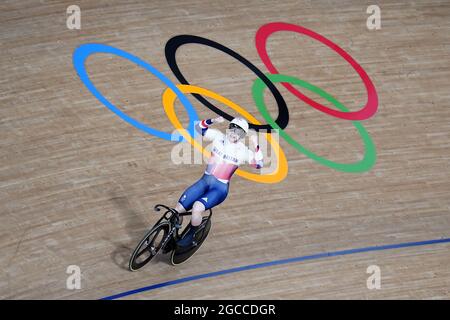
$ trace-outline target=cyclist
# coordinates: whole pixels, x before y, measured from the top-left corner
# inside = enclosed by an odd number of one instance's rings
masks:
[[[222,116],[217,118],[203,120],[196,124],[195,128],[197,132],[201,134],[205,140],[212,141],[212,145],[211,156],[208,161],[206,169],[202,177],[192,185],[181,195],[175,208],[179,213],[183,213],[192,209],[192,214],[190,224],[190,228],[183,238],[176,243],[180,246],[185,247],[192,245],[194,235],[202,221],[202,213],[206,210],[215,206],[223,202],[227,196],[229,188],[229,181],[236,170],[242,163],[248,163],[253,167],[259,169],[263,167],[263,154],[259,147],[256,134],[250,136],[250,141],[254,150],[253,152],[241,141],[249,133],[249,126],[246,120],[239,117],[235,118],[231,121],[225,135],[219,130],[208,128],[214,123],[221,123],[225,120]]]

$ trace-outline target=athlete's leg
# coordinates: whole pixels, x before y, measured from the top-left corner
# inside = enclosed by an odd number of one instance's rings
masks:
[[[179,199],[175,207],[175,210],[180,213],[184,213],[192,208],[194,203],[202,194],[206,192],[207,188],[208,188],[207,177],[204,175],[196,182],[192,185],[186,189]],[[180,217],[180,225],[183,221],[183,217]]]
[[[206,180],[204,176],[184,191],[176,205],[175,208],[179,213],[183,213],[191,209],[194,203],[202,194],[206,192],[208,186],[207,185]]]
[[[197,227],[201,224],[202,220],[202,213],[206,210],[204,205],[203,203],[199,201],[195,201],[192,209],[191,224],[192,226]]]
[[[175,205],[175,210],[179,213],[185,213],[186,211],[186,209],[182,206],[180,202],[177,202],[176,207]]]
[[[212,185],[207,192],[203,194],[201,198],[194,203],[192,212],[194,218],[194,209],[196,212],[196,218],[200,220],[199,225],[201,222],[201,214],[208,209],[212,208],[218,205],[223,202],[226,198],[228,194],[228,185],[218,182],[222,185]]]
[[[191,224],[193,226],[198,226],[201,224],[202,220],[202,213],[206,210],[202,202],[196,201],[195,201],[192,207]],[[186,212],[186,209],[182,206],[180,202],[178,202],[175,208],[176,209],[178,213],[182,213]],[[180,217],[181,222],[183,221],[183,217]]]
[[[199,201],[195,201],[192,208],[192,213],[189,230],[188,231],[184,236],[182,239],[177,242],[178,245],[183,247],[187,247],[191,245],[193,241],[195,233],[198,229],[198,228],[202,221],[202,214],[205,210],[205,207],[203,203]]]
[[[177,202],[176,207],[175,205],[175,210],[179,213],[185,213],[186,211],[184,207],[182,206],[180,202]],[[180,226],[183,222],[183,216],[180,216],[179,223],[180,221]]]
[[[178,240],[178,245],[183,246],[187,246],[191,245],[194,237],[194,235],[202,221],[202,216],[203,212],[219,204],[224,201],[227,196],[228,192],[228,184],[225,184],[215,179],[216,182],[210,183],[209,190],[196,201],[194,202],[192,210],[191,225],[189,230],[183,238],[179,242]]]

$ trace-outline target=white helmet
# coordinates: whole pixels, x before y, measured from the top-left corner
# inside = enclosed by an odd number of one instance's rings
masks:
[[[246,134],[247,134],[249,130],[249,126],[247,121],[244,119],[240,117],[235,117],[230,123],[230,125],[234,124],[234,125],[238,126],[244,130]]]

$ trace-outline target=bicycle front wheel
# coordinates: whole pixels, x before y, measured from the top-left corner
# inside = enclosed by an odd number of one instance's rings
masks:
[[[135,271],[141,268],[145,265],[158,253],[162,246],[170,230],[170,225],[168,221],[164,221],[154,226],[150,231],[149,230],[140,242],[134,251],[130,259],[129,264],[129,271]]]

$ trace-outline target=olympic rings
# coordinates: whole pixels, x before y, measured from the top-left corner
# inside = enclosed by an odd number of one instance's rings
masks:
[[[271,134],[265,133],[266,140],[271,144],[272,148],[277,156],[277,167],[273,173],[263,175],[251,173],[240,169],[236,170],[236,174],[249,180],[262,183],[276,183],[282,181],[287,175],[288,169],[288,165],[286,157],[279,144],[272,138]],[[176,97],[175,93],[169,87],[164,91],[162,99],[165,111],[172,124],[185,139],[198,150],[208,157],[210,156],[203,146],[196,141],[183,127],[176,115],[174,108],[174,104]],[[260,124],[260,122],[244,109],[230,100],[212,91],[199,87],[191,85],[177,85],[181,92],[186,93],[190,93],[201,94],[220,102],[225,105],[228,106],[243,116],[250,122]],[[262,80],[258,79],[261,83],[265,83]],[[272,118],[269,119],[273,122]]]
[[[223,45],[208,39],[191,35],[179,35],[172,38],[166,43],[165,50],[166,59],[169,66],[176,77],[181,83],[189,85],[189,83],[185,78],[178,67],[176,59],[176,52],[178,48],[185,44],[195,43],[200,44],[214,48],[227,54],[239,61],[256,74],[266,85],[272,93],[277,103],[279,115],[275,121],[279,127],[284,128],[286,127],[289,121],[289,114],[286,103],[277,88],[270,81],[265,74],[249,61],[231,49]],[[232,116],[218,108],[200,95],[196,94],[193,94],[196,99],[212,111],[230,121],[234,118]],[[264,129],[270,131],[272,129],[268,124],[264,125],[258,124],[259,125],[250,124],[250,127],[257,130]]]
[[[189,123],[188,129],[191,134],[194,134],[194,129],[195,121],[199,121],[198,116],[194,108],[185,95],[180,92],[173,82],[172,82],[158,70],[146,62],[135,56],[129,53],[111,46],[100,44],[83,44],[74,50],[73,59],[73,64],[81,80],[92,94],[109,109],[122,119],[140,130],[163,139],[171,141],[173,140],[171,133],[164,132],[151,128],[129,116],[111,103],[101,94],[90,80],[85,67],[85,62],[88,57],[95,53],[109,53],[126,59],[145,69],[154,75],[159,79],[167,86],[173,90],[180,99],[188,114],[190,122]]]
[[[374,86],[370,78],[364,70],[350,55],[337,45],[323,36],[313,31],[301,26],[279,22],[274,22],[261,26],[255,35],[256,47],[260,57],[268,69],[270,73],[275,74],[279,73],[268,56],[266,48],[267,38],[273,33],[281,31],[289,31],[303,34],[317,40],[332,49],[347,61],[360,76],[366,88],[368,99],[365,107],[358,111],[354,112],[344,112],[331,109],[309,98],[289,84],[282,83],[290,92],[311,106],[325,113],[341,119],[352,120],[364,120],[369,118],[377,111],[378,103],[378,97]],[[285,127],[279,126],[283,129]]]
[[[321,157],[306,149],[284,131],[289,121],[289,114],[285,101],[273,83],[281,82],[290,92],[313,107],[325,113],[341,119],[352,120],[363,120],[368,118],[376,112],[378,105],[378,99],[375,87],[365,71],[351,56],[338,46],[326,38],[304,27],[279,22],[264,25],[256,33],[256,46],[261,59],[272,74],[265,75],[255,66],[246,59],[234,51],[214,41],[191,35],[182,35],[171,38],[166,44],[165,53],[167,61],[171,69],[182,85],[176,85],[154,67],[139,58],[119,49],[104,44],[85,44],[80,46],[74,51],[73,58],[74,67],[81,80],[92,94],[109,109],[126,122],[145,132],[170,141],[181,141],[186,140],[208,157],[206,152],[198,142],[193,138],[195,131],[194,126],[199,117],[194,108],[187,98],[183,93],[191,93],[202,103],[211,110],[231,121],[233,117],[212,104],[201,95],[211,98],[228,106],[246,118],[250,123],[250,127],[257,130],[262,129],[279,129],[282,137],[297,150],[312,159],[324,165],[337,170],[347,172],[359,172],[368,171],[376,162],[376,151],[372,139],[359,121],[352,121],[362,138],[365,150],[364,158],[360,161],[353,163],[337,163]],[[324,44],[335,51],[348,62],[360,76],[367,90],[368,98],[365,107],[358,111],[351,112],[335,98],[323,90],[295,77],[280,75],[268,57],[266,50],[266,41],[273,32],[288,31],[304,34]],[[151,128],[127,115],[107,100],[97,89],[90,80],[85,67],[85,60],[94,53],[109,53],[126,59],[134,63],[152,73],[168,87],[163,94],[163,105],[170,121],[181,134],[181,139],[176,139],[174,135]],[[209,90],[190,85],[181,73],[178,67],[175,56],[177,48],[188,43],[202,44],[214,48],[231,56],[243,64],[258,76],[252,87],[252,94],[256,105],[268,124],[263,125],[243,108],[231,101]],[[264,175],[255,174],[238,169],[236,173],[240,176],[256,182],[269,183],[281,182],[287,176],[288,166],[286,158],[278,143],[274,141],[270,133],[265,133],[265,137],[272,147],[277,156],[277,168],[272,173]],[[276,120],[271,117],[264,103],[263,92],[267,86],[277,101],[279,114]],[[300,86],[313,92],[324,98],[341,111],[333,110],[310,99],[294,88],[291,84]],[[178,97],[188,113],[189,119],[188,131],[183,128],[174,111],[174,101]]]
[[[280,135],[291,145],[300,152],[303,153],[310,158],[324,165],[337,170],[345,172],[363,172],[368,170],[375,164],[376,158],[376,151],[373,142],[361,123],[357,121],[353,121],[354,126],[356,127],[363,140],[365,149],[365,154],[363,159],[355,163],[348,164],[344,163],[337,163],[321,157],[313,153],[301,145],[296,141],[280,127],[277,124],[270,115],[265,105],[264,101],[263,92],[265,88],[265,84],[260,79],[256,79],[252,88],[253,97],[257,107],[266,121],[271,125],[280,130]],[[347,111],[347,108],[332,96],[321,89],[303,80],[290,76],[278,74],[268,74],[269,79],[273,82],[277,83],[279,82],[288,83],[300,86],[317,94],[331,103],[339,109],[343,111]]]

